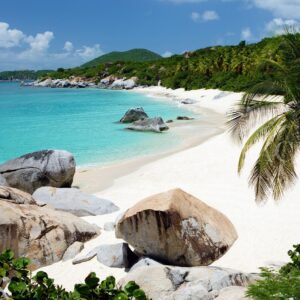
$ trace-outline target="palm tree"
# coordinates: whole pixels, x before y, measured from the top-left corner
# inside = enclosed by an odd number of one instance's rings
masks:
[[[254,186],[256,202],[261,202],[266,201],[271,194],[276,201],[283,196],[285,190],[294,183],[297,176],[295,170],[295,162],[296,154],[300,148],[300,41],[299,34],[289,31],[282,37],[282,43],[279,48],[279,59],[264,61],[261,66],[271,74],[272,79],[262,81],[248,90],[244,95],[237,107],[229,114],[229,119],[228,123],[232,136],[240,142],[247,138],[240,155],[238,166],[238,172],[240,173],[244,165],[247,153],[250,148],[258,142],[262,142],[262,146],[259,154],[251,173],[249,184]],[[249,138],[250,129],[254,130]]]

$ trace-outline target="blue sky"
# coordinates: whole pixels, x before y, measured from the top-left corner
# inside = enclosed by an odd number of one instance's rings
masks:
[[[300,21],[300,0],[84,0],[53,0],[49,1],[31,0],[10,0],[1,2],[0,19],[0,70],[57,68],[77,66],[104,53],[116,50],[127,50],[133,48],[146,48],[166,56],[172,53],[181,53],[185,51],[218,44],[236,44],[242,40],[253,42],[270,35],[280,34],[284,25],[297,26]]]

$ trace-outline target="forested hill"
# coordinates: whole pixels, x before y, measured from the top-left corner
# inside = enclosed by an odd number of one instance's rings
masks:
[[[35,80],[43,76],[44,76],[50,72],[53,72],[50,70],[42,70],[38,71],[28,70],[20,70],[18,71],[4,71],[0,72],[0,80]]]
[[[264,78],[272,78],[272,70],[269,68],[257,68],[264,59],[273,59],[280,62],[280,45],[282,41],[282,36],[271,38],[266,38],[257,43],[247,45],[243,42],[235,46],[216,46],[185,53],[182,55],[176,55],[169,58],[164,58],[156,61],[144,62],[126,62],[104,63],[91,67],[82,67],[66,70],[61,70],[50,75],[53,78],[67,78],[73,75],[88,78],[93,78],[96,82],[109,75],[124,78],[137,77],[140,85],[157,85],[160,80],[163,86],[174,88],[178,88],[182,87],[188,89],[211,88],[217,88],[225,90],[238,91],[242,91],[246,89]],[[296,36],[300,39],[300,33]]]
[[[127,62],[138,62],[153,61],[162,58],[161,56],[156,53],[153,52],[146,49],[133,49],[128,51],[120,52],[116,51],[105,54],[86,63],[81,66],[84,67],[89,67],[96,66],[99,64],[104,63],[108,63],[120,61]]]

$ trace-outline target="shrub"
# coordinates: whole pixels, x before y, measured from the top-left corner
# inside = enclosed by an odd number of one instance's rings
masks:
[[[145,294],[135,282],[131,281],[126,284],[124,288],[119,287],[116,285],[115,278],[111,276],[100,282],[100,280],[93,271],[86,278],[84,283],[76,284],[73,291],[69,292],[62,287],[54,284],[54,280],[48,277],[47,273],[39,270],[34,277],[32,275],[28,268],[30,260],[26,258],[14,258],[14,254],[11,250],[7,250],[0,255],[0,299],[29,300],[96,300],[100,299],[107,300],[126,300],[131,299],[142,300],[146,300],[147,298]],[[10,294],[8,295],[3,291],[7,285]]]
[[[256,282],[248,287],[247,295],[253,299],[262,300],[260,299],[269,300],[293,300],[300,299],[300,244],[293,246],[295,250],[290,250],[288,253],[291,259],[291,262],[282,267],[279,271],[271,270],[273,269],[261,268],[261,279]]]

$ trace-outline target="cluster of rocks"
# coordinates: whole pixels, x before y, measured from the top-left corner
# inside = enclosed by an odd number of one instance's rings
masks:
[[[65,259],[72,258],[84,248],[84,242],[100,234],[100,230],[96,225],[91,225],[78,217],[111,213],[120,209],[110,201],[86,194],[75,188],[71,188],[76,166],[73,155],[67,151],[57,150],[44,150],[25,155],[6,162],[0,165],[0,209],[1,213],[0,224],[0,253],[7,249],[12,249],[17,256],[27,256],[32,260],[34,269],[43,266]]]
[[[132,89],[137,86],[138,77],[133,77],[129,79],[125,78],[117,78],[113,76],[109,76],[100,80],[100,81],[97,86],[98,88],[107,89],[117,89],[115,90],[125,89],[127,90]]]
[[[27,82],[29,83],[23,82],[20,84],[23,86],[41,87],[60,88],[79,88],[96,87],[96,84],[93,82],[84,80],[80,78],[66,79],[53,79],[49,78],[44,80],[39,80],[32,82]]]
[[[54,263],[62,259],[69,246],[76,242],[85,242],[101,233],[100,230],[95,226],[88,223],[72,214],[55,210],[46,206],[40,207],[35,201],[30,194],[10,187],[0,187],[0,209],[1,213],[0,224],[0,252],[8,249],[12,249],[16,256],[25,256],[30,258],[32,262],[32,267],[36,268]]]
[[[127,129],[135,131],[150,131],[158,133],[168,130],[169,128],[166,124],[161,117],[159,117],[149,118],[147,114],[142,107],[137,107],[139,108],[133,108],[129,109],[121,119],[120,122],[123,123],[131,123],[127,128]]]
[[[71,187],[75,170],[75,160],[70,152],[56,150],[44,150],[23,156],[0,165],[0,209],[1,213],[0,224],[0,251],[10,248],[19,256],[26,256],[32,259],[34,269],[60,261],[72,260],[72,264],[81,264],[96,257],[98,262],[109,267],[126,269],[129,273],[119,282],[120,286],[132,280],[139,284],[150,299],[197,299],[201,300],[222,299],[240,300],[245,299],[245,286],[257,279],[257,275],[244,273],[234,270],[208,266],[226,253],[239,237],[233,225],[225,215],[191,195],[180,189],[175,189],[149,197],[139,202],[119,216],[115,222],[106,222],[103,229],[107,231],[114,231],[117,239],[115,244],[101,244],[83,254],[84,243],[100,234],[100,228],[85,221],[77,216],[90,216],[111,213],[120,209],[108,200],[89,195]],[[151,120],[141,107],[123,116],[123,122],[139,122]]]
[[[132,280],[138,283],[150,299],[197,299],[201,300],[212,299],[234,299],[239,300],[246,299],[244,296],[247,285],[257,279],[257,275],[245,273],[234,270],[207,266],[225,254],[237,239],[237,234],[233,225],[225,215],[189,194],[179,189],[175,189],[167,192],[151,196],[139,202],[128,210],[116,221],[115,228],[116,237],[125,241],[121,243],[100,245],[94,248],[85,254],[77,256],[71,263],[76,264],[84,263],[96,257],[98,262],[108,267],[121,268],[127,269],[128,273],[118,284],[122,285]]]
[[[41,87],[58,88],[89,88],[91,87],[105,89],[111,89],[118,90],[125,89],[127,90],[132,89],[137,86],[138,79],[135,76],[129,79],[123,78],[118,78],[113,76],[109,76],[100,80],[98,84],[93,80],[89,80],[78,77],[71,77],[68,79],[53,79],[49,78],[41,80],[37,80],[33,82],[21,82],[21,86]]]

